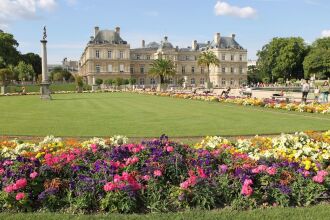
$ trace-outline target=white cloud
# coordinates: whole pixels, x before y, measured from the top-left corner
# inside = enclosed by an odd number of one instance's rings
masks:
[[[326,30],[323,30],[321,33],[321,37],[330,37],[330,29]]]
[[[38,10],[47,10],[47,11],[55,9],[57,5],[57,0],[0,0],[0,27],[5,28],[7,28],[10,23],[17,20],[22,19],[32,19],[37,17],[37,14],[36,16]]]
[[[256,9],[253,8],[249,6],[243,7],[234,6],[229,4],[229,3],[222,1],[218,1],[215,6],[214,8],[215,10],[215,14],[218,16],[232,16],[242,18],[251,18],[256,17],[257,13]]]
[[[45,9],[49,11],[54,10],[57,6],[56,0],[40,0],[38,1],[38,5],[41,9]]]

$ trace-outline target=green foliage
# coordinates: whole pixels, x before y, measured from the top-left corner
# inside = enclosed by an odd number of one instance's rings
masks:
[[[116,78],[113,82],[114,85],[119,86],[123,85],[124,84],[124,80],[121,78]]]
[[[129,79],[124,79],[123,82],[124,85],[128,85],[130,83]]]
[[[305,77],[308,78],[313,74],[315,74],[318,79],[325,79],[330,76],[330,37],[326,38],[322,38],[315,41],[312,46],[310,52],[306,57],[303,63],[305,73]]]
[[[30,53],[26,53],[28,54],[23,54],[21,57],[21,58],[25,63],[30,64],[32,65],[33,69],[36,74],[36,75],[40,75],[42,72],[41,62],[42,62],[41,58],[38,54]]]
[[[103,83],[103,79],[97,78],[95,81],[96,85],[101,85]]]
[[[2,68],[4,69],[0,69],[0,81],[2,85],[6,85],[7,83],[11,78],[13,74],[13,72],[8,68]]]
[[[302,63],[308,51],[308,48],[305,44],[303,39],[299,37],[292,37],[288,38],[274,38],[267,44],[263,46],[262,50],[257,52],[258,60],[258,68],[263,76],[268,76],[273,83],[276,79],[281,78],[287,79],[296,78],[300,79],[303,78],[303,68]]]
[[[198,66],[205,66],[207,67],[208,75],[210,72],[210,66],[219,66],[220,64],[220,62],[216,55],[211,51],[203,51],[198,57],[197,62]],[[208,84],[209,82],[209,77],[206,77],[207,81]]]
[[[77,75],[76,77],[75,75],[75,82],[77,87],[83,87],[83,85],[84,85],[82,76]]]
[[[262,77],[261,73],[258,69],[257,66],[253,65],[252,66],[248,66],[248,70],[247,75],[249,84],[250,83],[256,83],[262,81]]]
[[[135,196],[130,196],[127,192],[121,191],[115,191],[111,192],[108,192],[105,197],[101,200],[101,209],[108,212],[115,213],[130,213],[134,212],[137,208],[138,207],[137,202]]]
[[[63,67],[56,67],[51,71],[50,75],[50,79],[54,81],[64,81],[62,80],[68,81],[73,79],[74,78],[71,73],[67,70],[62,68]]]
[[[114,80],[112,79],[106,79],[108,80],[104,80],[104,84],[108,85],[112,85],[114,82]]]
[[[130,86],[131,85],[135,85],[137,81],[135,78],[130,78],[129,81]]]
[[[278,78],[277,81],[279,84],[282,84],[286,81],[282,78]]]
[[[151,65],[151,68],[149,69],[149,73],[151,76],[160,77],[160,83],[163,84],[169,78],[175,75],[176,73],[176,72],[173,61],[172,60],[162,59],[157,59],[156,61],[155,59]]]
[[[31,64],[27,64],[23,61],[20,61],[16,67],[15,68],[18,74],[18,79],[22,81],[32,80],[35,75],[35,73]]]
[[[16,66],[20,58],[19,53],[17,50],[18,45],[19,45],[17,41],[15,40],[13,35],[8,33],[0,32],[0,58],[1,56],[6,66],[7,65],[11,64]]]

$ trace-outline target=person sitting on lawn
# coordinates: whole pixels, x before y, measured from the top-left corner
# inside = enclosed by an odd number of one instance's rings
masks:
[[[231,89],[229,86],[228,89],[223,91],[222,92],[220,96],[221,97],[224,95],[225,98],[228,98],[229,94],[229,93],[231,90]]]

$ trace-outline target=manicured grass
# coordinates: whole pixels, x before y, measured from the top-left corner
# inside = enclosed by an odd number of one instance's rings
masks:
[[[53,92],[58,91],[76,91],[76,87],[75,83],[65,83],[61,84],[51,84],[50,88]],[[25,89],[26,87],[26,92],[40,92],[40,86],[38,85],[24,85]],[[10,93],[12,93],[21,92],[23,86],[8,86],[9,92]],[[85,90],[89,90],[91,89],[90,86],[85,85],[84,88]]]
[[[223,210],[203,211],[192,211],[180,213],[164,213],[160,214],[134,215],[106,214],[108,215],[71,215],[67,214],[45,213],[22,213],[18,214],[8,213],[0,213],[0,219],[15,220],[41,220],[45,219],[49,220],[58,219],[64,220],[75,219],[85,220],[90,219],[101,219],[122,220],[126,219],[133,220],[150,220],[181,219],[207,220],[230,219],[240,220],[247,219],[281,219],[279,220],[288,219],[292,220],[299,219],[315,219],[320,220],[325,219],[329,219],[330,211],[330,205],[319,205],[305,208],[277,208],[261,209],[249,211],[244,211],[240,212],[227,209]]]
[[[0,135],[32,135],[43,136],[51,134],[58,136],[108,136],[116,134],[121,134],[133,137],[157,137],[164,133],[173,137],[216,135],[245,135],[264,134],[310,130],[325,130],[330,129],[330,116],[326,115],[292,112],[255,107],[247,107],[221,103],[179,99],[127,93],[99,93],[95,94],[75,94],[53,95],[54,101],[41,101],[38,96],[28,96],[0,97],[1,116],[0,121]]]

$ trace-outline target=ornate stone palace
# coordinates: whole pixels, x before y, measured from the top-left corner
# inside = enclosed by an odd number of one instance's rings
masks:
[[[151,42],[147,44],[142,40],[141,47],[132,49],[127,41],[123,40],[120,34],[120,28],[116,26],[115,30],[99,30],[99,27],[95,27],[94,34],[90,39],[80,59],[79,66],[79,74],[83,76],[88,84],[93,84],[95,79],[99,78],[104,80],[109,79],[114,79],[119,77],[124,79],[135,78],[137,86],[144,87],[149,87],[157,84],[159,80],[148,75],[148,70],[154,60],[160,58],[173,60],[177,72],[176,76],[169,80],[172,86],[176,86],[182,80],[186,86],[197,87],[203,86],[207,80],[206,77],[210,77],[210,81],[214,87],[227,87],[225,86],[237,87],[247,81],[247,50],[238,44],[233,33],[231,37],[224,37],[217,33],[214,35],[214,39],[205,43],[200,43],[193,39],[191,47],[184,48],[174,47],[166,36],[160,43],[156,42]],[[198,56],[204,51],[212,51],[218,58],[220,62],[220,67],[211,66],[209,75],[206,68],[197,65]]]

